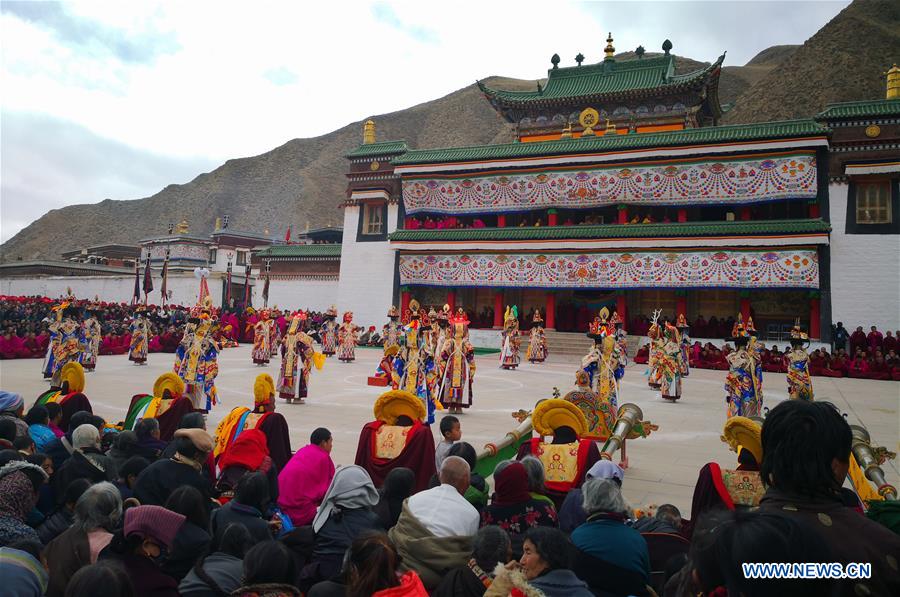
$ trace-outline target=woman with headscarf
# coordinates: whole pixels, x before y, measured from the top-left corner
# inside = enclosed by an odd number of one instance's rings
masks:
[[[40,541],[37,531],[26,523],[26,518],[37,502],[39,489],[46,481],[48,477],[45,471],[39,466],[31,464],[23,460],[7,462],[0,470],[0,547],[8,546],[22,539]]]
[[[366,531],[385,531],[378,516],[373,510],[379,500],[379,495],[368,473],[364,468],[356,465],[348,465],[337,470],[331,482],[312,524],[315,540],[313,558],[318,564],[318,579],[330,579],[340,572],[345,552],[357,536]]]
[[[410,469],[403,467],[393,469],[389,472],[380,491],[380,498],[375,508],[376,513],[385,529],[390,529],[396,524],[402,510],[403,501],[415,491],[415,473]]]
[[[522,546],[526,532],[531,528],[542,526],[558,528],[557,514],[553,505],[532,497],[530,493],[527,473],[525,467],[518,461],[509,461],[499,464],[494,474],[495,492],[491,503],[481,512],[481,526],[496,525],[507,532],[510,536],[514,558],[519,558],[522,554]]]

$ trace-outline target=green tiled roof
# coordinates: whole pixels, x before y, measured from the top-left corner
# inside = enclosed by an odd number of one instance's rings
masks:
[[[341,244],[294,244],[290,245],[274,245],[254,255],[258,257],[263,258],[295,258],[304,257],[317,258],[340,257],[341,253]]]
[[[831,231],[830,224],[820,219],[799,220],[690,222],[686,223],[616,224],[573,226],[514,227],[500,228],[425,230],[399,230],[389,235],[390,241],[494,241],[598,239],[621,238],[643,238],[734,235],[738,236],[788,234],[822,233]]]
[[[466,147],[412,150],[391,160],[394,165],[455,162],[575,154],[612,152],[625,150],[686,145],[711,144],[769,139],[821,136],[828,133],[829,129],[811,119],[710,127],[653,133],[644,133],[621,135],[606,135],[538,142],[515,143]]]
[[[479,82],[480,89],[492,99],[506,106],[524,106],[543,102],[603,96],[612,96],[634,92],[664,91],[668,88],[688,85],[699,81],[721,66],[724,54],[717,61],[703,69],[682,75],[674,75],[674,56],[666,54],[657,57],[619,61],[615,60],[604,61],[593,65],[549,69],[546,86],[541,91],[510,91],[494,90]]]
[[[816,118],[822,120],[863,117],[886,116],[900,116],[900,99],[886,100],[863,101],[827,104],[825,110],[817,115]]]
[[[350,152],[346,154],[347,158],[403,153],[407,151],[408,147],[405,141],[386,141],[366,144],[362,144]]]

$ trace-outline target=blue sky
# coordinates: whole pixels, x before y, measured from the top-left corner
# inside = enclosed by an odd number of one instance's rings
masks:
[[[0,34],[3,40],[0,86],[0,168],[0,240],[4,241],[46,211],[70,204],[145,197],[172,183],[183,183],[229,159],[265,152],[293,138],[320,135],[363,118],[406,108],[444,95],[492,74],[531,79],[544,76],[551,54],[559,53],[565,66],[581,51],[589,63],[601,60],[607,32],[612,32],[618,52],[642,46],[654,52],[669,38],[676,54],[710,62],[727,49],[726,65],[741,65],[772,44],[801,44],[850,2],[530,2],[315,2],[220,1],[112,2],[94,0],[71,2],[0,1]]]

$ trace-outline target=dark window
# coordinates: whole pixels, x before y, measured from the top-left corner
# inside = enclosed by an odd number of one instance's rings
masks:
[[[900,191],[897,179],[879,178],[874,177],[865,179],[854,179],[849,182],[846,218],[846,234],[900,234]]]

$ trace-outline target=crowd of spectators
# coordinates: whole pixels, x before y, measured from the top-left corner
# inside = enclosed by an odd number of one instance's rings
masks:
[[[593,595],[896,595],[900,589],[900,574],[891,558],[900,551],[896,516],[864,515],[862,501],[842,486],[849,467],[851,431],[841,414],[827,402],[786,401],[773,408],[763,424],[760,475],[767,489],[757,508],[744,509],[718,501],[701,468],[689,520],[671,503],[638,512],[623,497],[629,485],[625,471],[610,461],[597,462],[557,508],[545,492],[542,463],[533,457],[496,464],[489,500],[473,493],[475,450],[460,440],[437,456],[438,474],[419,492],[411,469],[394,468],[379,489],[362,466],[335,466],[330,455],[334,439],[327,429],[319,428],[280,472],[267,455],[266,441],[234,441],[216,463],[208,457],[214,445],[201,417],[186,415],[171,443],[159,440],[159,425],[145,424],[139,432],[110,432],[103,419],[86,412],[74,413],[65,432],[53,426],[52,417],[39,405],[26,412],[21,396],[0,393],[0,566],[5,590],[19,596],[298,596],[507,596],[587,597]],[[791,581],[747,578],[740,571],[743,562],[868,562],[873,566],[870,579]]]

